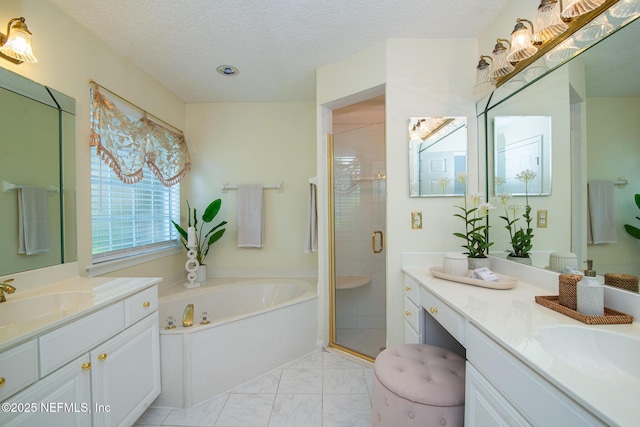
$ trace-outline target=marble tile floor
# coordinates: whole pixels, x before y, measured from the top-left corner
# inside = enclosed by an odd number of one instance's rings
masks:
[[[370,427],[373,385],[373,370],[369,363],[355,361],[327,351],[316,351],[203,403],[188,409],[153,407],[148,409],[137,421],[134,427],[273,427]]]

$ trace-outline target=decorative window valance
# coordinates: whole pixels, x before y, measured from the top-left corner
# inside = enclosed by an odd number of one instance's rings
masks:
[[[190,157],[184,136],[181,132],[171,130],[149,119],[143,110],[144,117],[137,121],[132,119],[115,105],[111,100],[100,93],[100,86],[93,81],[93,89],[90,145],[95,146],[100,157],[124,183],[131,184],[138,182],[143,178],[143,165],[146,164],[163,185],[169,187],[177,184],[191,167]]]

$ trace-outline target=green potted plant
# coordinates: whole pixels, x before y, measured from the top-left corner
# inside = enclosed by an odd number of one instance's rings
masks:
[[[488,228],[488,215],[493,206],[487,202],[481,203],[481,194],[474,194],[467,196],[467,173],[457,173],[456,180],[461,183],[464,189],[464,207],[455,206],[463,212],[454,214],[454,216],[461,218],[465,224],[465,233],[456,232],[452,235],[465,239],[465,244],[461,246],[467,250],[465,253],[469,261],[469,269],[473,269],[481,267],[488,267],[488,249],[493,243],[489,241]]]
[[[498,194],[496,198],[498,202],[503,208],[505,212],[505,216],[499,216],[508,223],[505,227],[509,232],[511,249],[507,250],[508,254],[507,258],[511,260],[525,264],[531,265],[531,255],[533,232],[531,225],[532,218],[531,213],[532,208],[529,204],[528,197],[528,184],[535,179],[536,173],[527,169],[517,174],[515,178],[525,184],[525,207],[515,203],[510,203],[512,196],[509,194]],[[521,214],[526,224],[526,228],[518,227],[518,223]]]
[[[628,234],[637,239],[640,239],[640,229],[634,226],[625,223],[624,227]],[[635,194],[634,198],[636,206],[640,209],[640,194]],[[640,217],[636,216],[636,219],[640,220]]]
[[[188,212],[188,227],[194,227],[196,244],[195,250],[196,252],[196,259],[200,266],[197,272],[199,282],[206,280],[206,268],[205,259],[212,245],[220,239],[224,234],[227,229],[222,228],[228,221],[222,221],[205,232],[205,225],[212,222],[219,212],[222,204],[221,199],[216,199],[209,204],[205,210],[201,218],[202,224],[198,229],[198,223],[197,212],[194,207],[192,216],[189,203],[187,200]],[[188,233],[178,224],[173,220],[171,221],[181,236],[181,241],[186,250],[189,250],[187,243],[188,241]]]

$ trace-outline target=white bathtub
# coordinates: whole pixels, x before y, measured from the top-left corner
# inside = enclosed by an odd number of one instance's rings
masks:
[[[202,402],[286,363],[314,351],[317,343],[317,295],[315,282],[298,279],[270,279],[233,280],[223,284],[218,278],[204,283],[200,288],[185,290],[179,285],[161,293],[159,308],[160,318],[160,337],[162,392],[155,402],[154,406],[189,407]],[[194,304],[194,326],[187,328],[182,327],[182,316],[186,304]],[[165,329],[167,316],[173,316],[176,320],[177,328],[170,330]],[[208,312],[210,324],[204,325],[199,324],[203,310]]]

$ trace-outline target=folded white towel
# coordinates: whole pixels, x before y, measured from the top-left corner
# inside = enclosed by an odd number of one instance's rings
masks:
[[[50,249],[49,226],[49,215],[47,198],[48,194],[46,188],[31,186],[21,186],[18,190],[19,224],[19,243],[18,254],[34,255],[48,252]]]
[[[614,186],[613,181],[588,181],[588,188],[587,231],[587,242],[591,244],[617,243],[616,222],[614,199]]]
[[[471,278],[477,279],[485,281],[490,281],[495,282],[499,281],[499,277],[486,267],[485,267],[474,269]]]
[[[317,245],[318,243],[317,238],[318,226],[317,222],[316,185],[310,182],[309,187],[308,203],[307,222],[307,233],[305,247],[305,253],[310,253],[317,252]]]
[[[263,247],[264,224],[263,209],[263,185],[238,185],[238,247],[245,248],[259,248]]]

